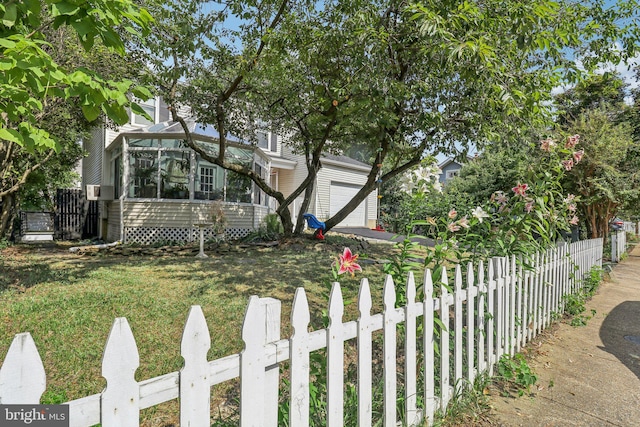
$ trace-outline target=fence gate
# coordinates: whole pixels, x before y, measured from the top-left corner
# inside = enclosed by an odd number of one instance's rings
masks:
[[[79,189],[58,189],[56,196],[55,221],[56,239],[70,240],[83,238],[92,238],[98,236],[98,201],[87,201],[84,192]]]

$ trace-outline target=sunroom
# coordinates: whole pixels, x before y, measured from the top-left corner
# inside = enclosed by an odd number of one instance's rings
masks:
[[[268,197],[248,178],[227,170],[207,161],[187,146],[184,131],[179,123],[170,122],[157,124],[144,129],[121,133],[104,149],[102,182],[107,196],[102,211],[102,235],[111,241],[119,240],[125,243],[151,244],[161,242],[189,242],[197,239],[200,227],[212,221],[212,215],[219,215],[221,210],[226,220],[224,231],[226,239],[242,238],[257,227],[270,210]],[[270,159],[258,148],[229,134],[227,149],[225,155],[227,160],[251,168],[267,180],[270,173]],[[193,138],[199,146],[212,155],[219,153],[218,132],[212,127],[189,122],[189,128]],[[204,226],[205,237],[214,237],[215,229]],[[113,188],[113,197],[109,194]]]

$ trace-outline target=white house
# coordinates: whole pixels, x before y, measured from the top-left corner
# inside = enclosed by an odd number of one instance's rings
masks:
[[[265,215],[275,211],[275,201],[268,197],[248,179],[205,161],[184,143],[185,135],[180,124],[171,122],[165,104],[157,98],[142,104],[154,121],[150,122],[143,117],[132,114],[130,123],[115,130],[104,127],[95,130],[92,139],[84,145],[89,154],[82,164],[83,184],[87,190],[88,198],[97,197],[101,202],[100,235],[110,241],[136,242],[146,244],[160,241],[192,241],[197,233],[196,223],[207,220],[213,202],[217,202],[225,212],[227,220],[226,237],[239,239],[259,227]],[[307,173],[303,156],[293,154],[282,135],[262,130],[257,136],[257,144],[251,144],[231,135],[227,152],[230,160],[250,166],[286,196],[302,182]],[[318,174],[309,211],[323,221],[341,209],[366,181],[370,166],[340,155],[322,157],[322,167]],[[339,226],[376,227],[377,195],[374,191]],[[203,126],[192,120],[188,122],[194,141],[214,154],[217,149],[218,133],[212,126]],[[302,196],[290,207],[295,222]]]

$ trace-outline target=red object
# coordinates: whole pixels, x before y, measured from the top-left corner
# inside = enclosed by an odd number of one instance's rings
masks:
[[[322,232],[322,229],[320,228],[318,228],[314,234],[315,238],[319,240],[324,240],[325,238]]]
[[[385,231],[383,227],[381,226],[383,225],[377,225],[376,227],[371,230],[378,231]]]

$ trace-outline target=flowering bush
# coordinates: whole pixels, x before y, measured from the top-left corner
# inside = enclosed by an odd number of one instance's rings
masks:
[[[531,161],[519,181],[514,182],[510,192],[496,191],[486,202],[462,213],[452,206],[447,215],[440,218],[412,219],[407,229],[407,238],[400,246],[401,252],[397,260],[388,264],[387,269],[400,284],[408,268],[413,268],[409,260],[415,257],[415,243],[412,239],[414,230],[419,229],[425,234],[435,237],[434,245],[425,247],[427,254],[423,265],[432,269],[434,279],[439,280],[443,266],[456,263],[463,265],[496,256],[530,254],[550,246],[557,241],[561,232],[569,230],[570,226],[578,224],[575,195],[564,195],[561,183],[563,176],[584,156],[584,151],[576,149],[579,139],[578,134],[567,138],[563,145],[550,138],[541,141],[536,161]],[[424,194],[418,194],[415,187],[411,189],[413,201],[417,204],[424,198]]]

